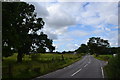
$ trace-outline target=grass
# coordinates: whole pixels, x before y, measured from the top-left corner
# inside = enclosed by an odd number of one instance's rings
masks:
[[[56,70],[62,68],[71,64],[81,59],[81,55],[79,54],[73,55],[75,54],[36,54],[28,55],[24,55],[23,60],[23,62],[21,63],[17,63],[16,60],[17,54],[16,52],[13,56],[7,57],[8,58],[3,57],[2,67],[3,73],[2,71],[3,79],[6,78],[30,78],[30,79],[35,77],[43,75]]]
[[[120,55],[118,55],[116,56],[111,58],[108,63],[104,68],[104,72],[105,71],[108,78],[114,78],[112,79],[114,80],[115,77],[117,79],[115,80],[119,80],[120,78]]]
[[[110,61],[108,60],[114,56],[112,55],[93,55],[94,57],[100,60],[106,61]]]

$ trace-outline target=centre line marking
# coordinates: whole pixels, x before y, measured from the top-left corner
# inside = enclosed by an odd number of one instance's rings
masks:
[[[71,76],[73,76],[78,73],[78,72],[82,70],[83,69],[79,69],[79,70],[72,74]]]
[[[103,79],[104,78],[104,74],[103,69],[101,66],[102,74]]]
[[[87,64],[83,67],[85,67],[89,64]]]

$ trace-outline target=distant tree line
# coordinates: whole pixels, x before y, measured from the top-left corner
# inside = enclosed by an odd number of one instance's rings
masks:
[[[80,53],[84,53],[97,54],[116,54],[119,48],[120,47],[110,47],[110,45],[108,41],[108,40],[101,39],[100,37],[92,37],[88,39],[90,40],[86,43],[88,44],[81,44],[81,45],[77,50],[76,48],[75,52]]]
[[[62,54],[69,53],[69,54],[73,54],[75,52],[73,51],[63,51]]]
[[[88,44],[81,44],[80,47],[77,47],[79,48],[73,51],[69,51],[57,52],[54,53],[63,54],[67,53],[70,54],[75,54],[73,53],[82,54],[89,54],[87,53],[92,54],[99,54],[97,55],[102,54],[114,54],[118,53],[118,51],[120,48],[120,47],[110,47],[110,42],[109,44],[108,40],[101,39],[100,37],[92,37],[88,39],[90,40],[86,43]]]

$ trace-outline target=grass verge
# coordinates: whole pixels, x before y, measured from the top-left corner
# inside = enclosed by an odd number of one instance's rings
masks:
[[[120,55],[115,56],[117,57],[112,57],[109,61],[107,65],[104,67],[104,71],[106,72],[107,78],[112,78],[112,80],[116,80],[114,79],[119,80],[120,80]]]
[[[3,58],[2,67],[2,75],[3,79],[10,78],[17,78],[15,79],[19,78],[17,79],[22,78],[35,78],[35,77],[43,75],[56,70],[67,66],[81,59],[81,55],[79,54],[73,55],[75,54],[39,54],[25,55],[23,59],[23,62],[21,63],[17,63],[16,60],[17,53],[13,54],[15,55],[5,58]]]
[[[109,61],[109,59],[113,57],[112,55],[92,55],[97,59],[105,61]]]

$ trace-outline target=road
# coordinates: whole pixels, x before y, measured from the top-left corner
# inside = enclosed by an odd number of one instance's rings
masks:
[[[94,58],[94,57],[90,55],[87,55],[85,56],[80,60],[74,63],[73,64],[66,67],[62,69],[60,69],[58,70],[47,74],[36,78],[34,79],[47,78],[104,78],[103,66],[107,63],[103,61],[101,61],[99,60]]]

